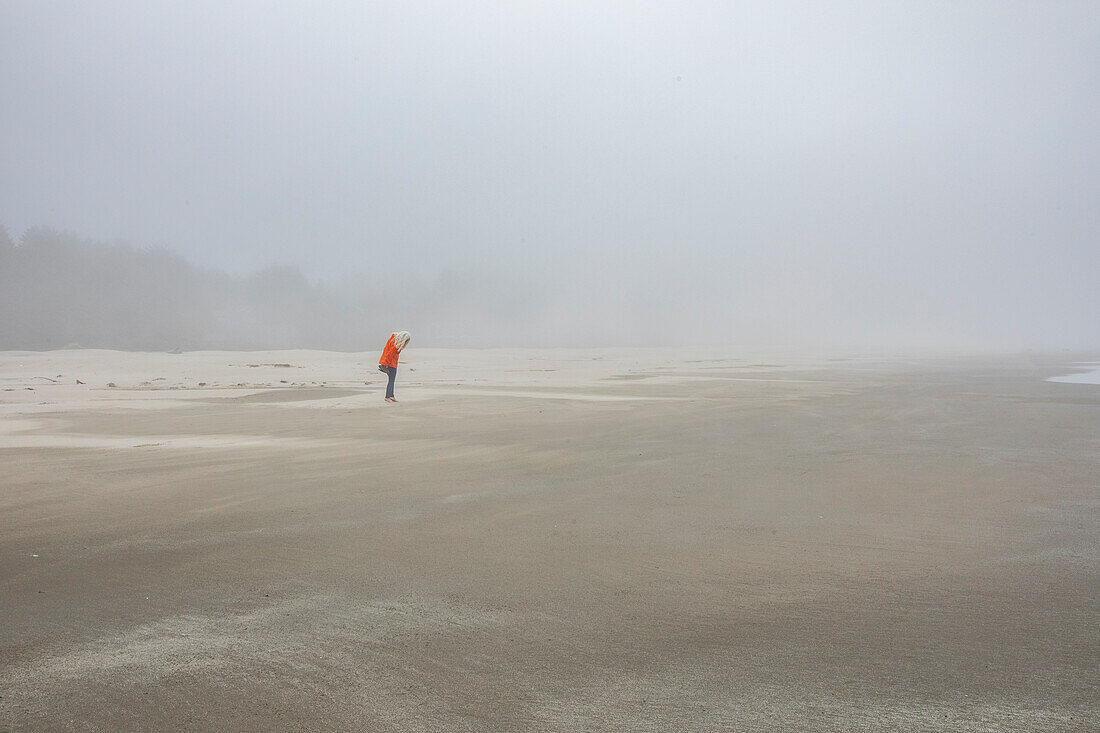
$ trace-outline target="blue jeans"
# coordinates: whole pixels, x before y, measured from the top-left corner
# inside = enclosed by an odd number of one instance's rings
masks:
[[[394,398],[394,389],[397,372],[397,367],[385,367],[389,377],[387,390],[386,394],[386,398]]]

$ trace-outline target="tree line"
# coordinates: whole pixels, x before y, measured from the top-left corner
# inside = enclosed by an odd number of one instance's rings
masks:
[[[315,348],[353,351],[375,349],[379,327],[361,307],[320,284],[311,284],[296,267],[268,267],[248,276],[234,276],[195,265],[165,248],[137,248],[123,244],[98,243],[46,227],[29,228],[16,243],[6,229],[0,226],[0,349],[44,350],[71,347],[156,350]]]
[[[16,241],[0,224],[0,350],[45,350],[73,347],[152,351],[216,349],[279,349],[304,348],[359,352],[380,350],[391,330],[410,329],[418,345],[477,347],[511,345],[546,345],[550,332],[543,324],[547,293],[517,279],[504,279],[481,272],[442,272],[426,283],[415,274],[383,272],[354,275],[335,283],[310,282],[296,266],[272,266],[243,277],[196,265],[166,248],[97,242],[45,226],[29,228]]]

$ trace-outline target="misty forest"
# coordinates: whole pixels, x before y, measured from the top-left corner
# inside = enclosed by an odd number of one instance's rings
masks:
[[[394,317],[436,324],[434,342],[448,345],[448,333],[462,333],[459,321],[484,317],[478,310],[495,304],[483,299],[487,290],[477,280],[444,273],[428,287],[405,283],[395,288],[380,282],[371,287],[341,287],[309,282],[296,266],[271,266],[242,277],[194,265],[166,248],[95,242],[46,227],[29,228],[16,242],[5,227],[0,231],[0,350],[45,350],[76,347],[155,351],[167,350],[312,348],[345,351],[375,350],[379,336],[393,329]]]

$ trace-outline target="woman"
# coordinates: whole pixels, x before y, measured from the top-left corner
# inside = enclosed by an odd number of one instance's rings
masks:
[[[385,400],[389,402],[398,402],[394,396],[394,388],[400,352],[407,346],[411,339],[409,331],[400,331],[392,334],[386,344],[379,362],[379,370],[388,374],[389,380]]]

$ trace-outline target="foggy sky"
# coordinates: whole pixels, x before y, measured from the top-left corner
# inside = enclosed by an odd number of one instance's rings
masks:
[[[0,6],[0,222],[16,237],[34,225],[49,225],[97,239],[163,246],[202,266],[238,275],[286,264],[363,303],[384,292],[469,295],[469,318],[456,317],[458,295],[448,301],[448,345],[542,345],[791,343],[1100,348],[1100,5],[1094,2],[732,3],[174,3],[9,1]],[[435,334],[430,308],[413,308],[391,327]]]

